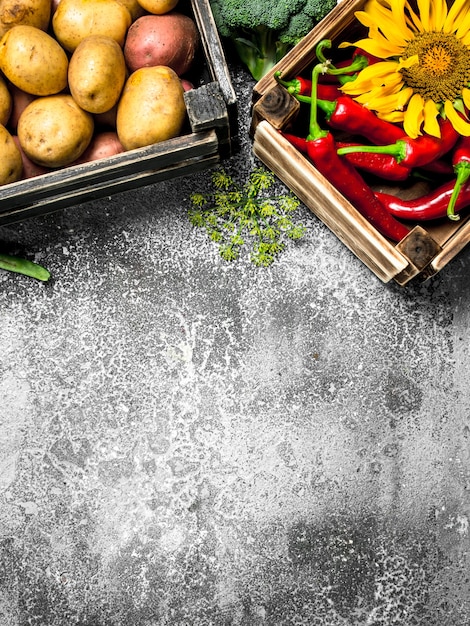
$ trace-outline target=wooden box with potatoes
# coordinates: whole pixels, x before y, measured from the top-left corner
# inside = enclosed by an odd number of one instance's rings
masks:
[[[179,177],[214,166],[232,153],[237,123],[236,97],[208,0],[3,0],[0,4],[0,224],[6,224],[167,179]]]

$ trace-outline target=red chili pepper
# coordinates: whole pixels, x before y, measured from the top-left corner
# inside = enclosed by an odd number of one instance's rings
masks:
[[[290,133],[284,131],[280,130],[278,132],[294,146],[300,152],[307,155],[307,141],[306,139]]]
[[[369,154],[358,152],[353,152],[345,155],[345,158],[353,165],[359,169],[389,181],[403,181],[408,179],[413,171],[410,168],[400,163],[392,156],[384,154]],[[349,142],[337,142],[337,148],[340,149],[357,145]]]
[[[325,113],[327,125],[332,128],[346,132],[352,135],[359,135],[367,139],[372,143],[376,145],[390,144],[404,137],[404,130],[399,126],[381,119],[372,111],[346,95],[341,95],[334,101],[318,99],[317,106]],[[298,96],[299,101],[309,103],[309,99],[304,96]]]
[[[293,79],[288,81],[281,80],[281,72],[278,71],[273,75],[278,83],[286,88],[288,92],[295,96],[300,95],[311,97],[312,89],[312,81],[301,76],[297,76]],[[322,99],[331,100],[336,98],[341,95],[338,85],[332,84],[322,84],[318,83],[316,87],[317,97]]]
[[[447,208],[454,189],[454,180],[444,183],[434,190],[423,196],[407,200],[402,199],[391,194],[376,192],[376,196],[391,215],[400,219],[416,221],[427,221],[445,218],[447,214]],[[462,187],[454,206],[454,211],[459,212],[470,205],[470,182],[468,182]]]
[[[378,155],[372,155],[361,153],[353,153],[345,155],[345,159],[357,168],[384,179],[392,181],[403,181],[408,179],[411,173],[410,169],[397,162],[395,158],[388,155],[376,154]],[[292,145],[302,153],[307,154],[308,143],[307,140],[283,131],[279,131]],[[336,142],[337,148],[352,146],[357,144],[352,143]]]
[[[388,154],[394,156],[398,162],[411,168],[424,166],[443,156],[452,149],[460,136],[447,118],[446,120],[440,119],[441,138],[428,135],[423,135],[413,138],[404,135],[393,144],[380,146],[370,146],[343,148],[338,154],[344,155],[349,152],[356,151],[367,153],[379,153]]]
[[[470,137],[461,137],[453,154],[452,159],[452,163],[456,178],[454,183],[453,192],[447,207],[447,216],[453,220],[457,220],[461,218],[455,214],[455,208],[460,194],[464,186],[470,178]]]
[[[441,176],[451,176],[453,173],[453,168],[451,163],[446,160],[441,158],[433,161],[420,167],[421,169],[427,172],[434,173]]]
[[[379,177],[389,180],[401,181],[405,180],[414,173],[411,169],[398,162],[393,156],[382,154],[371,154],[359,152],[352,152],[343,156],[355,166]],[[439,159],[420,168],[421,170],[443,176],[450,176],[453,172],[452,165],[446,161]],[[296,135],[279,130],[279,133],[283,135],[295,148],[304,154],[307,154],[307,148],[306,139],[300,137]],[[337,142],[338,149],[359,144],[344,142]]]
[[[344,195],[359,212],[383,235],[394,241],[399,241],[409,233],[409,229],[387,212],[355,167],[338,155],[336,143],[331,132],[322,130],[319,126],[317,120],[316,96],[312,96],[310,115],[309,133],[306,139],[307,154],[310,160],[319,172],[340,192]],[[312,81],[316,83],[323,64],[319,64],[313,68]]]

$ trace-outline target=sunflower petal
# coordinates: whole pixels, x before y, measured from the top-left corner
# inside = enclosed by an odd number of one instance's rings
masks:
[[[398,108],[397,104],[398,100],[397,94],[390,94],[379,97],[374,98],[376,99],[371,99],[369,103],[364,105],[367,108],[374,110],[378,112],[384,112],[397,110]]]
[[[466,88],[463,88],[462,91],[462,98],[464,103],[467,108],[470,108],[470,89]]]
[[[405,19],[406,17],[406,22],[411,29],[416,32],[423,32],[424,28],[422,23],[418,15],[414,11],[407,1],[405,4],[406,12]]]
[[[468,10],[467,14],[460,20],[456,33],[456,35],[458,39],[462,39],[466,37],[468,37],[470,29],[470,10]]]
[[[378,26],[385,37],[389,42],[402,47],[406,45],[406,39],[407,35],[412,36],[412,34],[404,24],[405,32],[402,32],[401,23],[397,22],[392,12],[382,5],[377,2],[372,2],[367,7],[367,11],[369,19],[369,26]]]
[[[388,42],[384,37],[375,39],[367,38],[359,40],[353,43],[343,42],[337,47],[342,48],[350,46],[355,46],[376,57],[385,59],[389,57],[398,56],[403,53],[403,48],[394,46]]]
[[[390,62],[385,61],[375,63],[369,66],[360,71],[355,80],[345,83],[341,88],[344,93],[351,94],[360,94],[369,91],[375,87],[382,86],[387,83],[391,74],[394,73],[397,66],[396,62]]]
[[[430,30],[435,31],[440,31],[446,19],[447,15],[447,5],[445,0],[433,0],[430,4]]]
[[[393,123],[402,123],[404,118],[404,112],[402,111],[393,111],[385,113],[377,112],[377,117],[383,120]]]
[[[444,110],[445,114],[450,121],[452,125],[458,133],[464,136],[470,136],[470,123],[466,122],[463,118],[454,108],[453,104],[447,99],[444,104]]]
[[[397,109],[399,110],[403,110],[413,95],[413,88],[409,87],[405,87],[399,92],[399,96],[397,100]]]
[[[464,18],[468,12],[469,8],[468,4],[468,0],[455,0],[455,1],[450,9],[444,22],[442,30],[445,32],[455,32],[459,26],[459,22]]]
[[[409,57],[405,59],[400,58],[399,62],[398,63],[398,70],[411,67],[411,66],[416,64],[419,62],[419,58],[417,54]]]
[[[421,126],[424,120],[424,100],[420,94],[415,93],[410,100],[404,115],[404,129],[406,134],[414,139],[421,134]]]
[[[424,112],[424,121],[423,128],[424,132],[428,134],[436,137],[440,137],[441,135],[440,127],[437,119],[439,112],[437,106],[433,100],[427,100],[424,105],[423,114]]]
[[[432,30],[431,9],[431,0],[417,0],[419,14],[421,23],[422,23],[424,30],[428,31]]]
[[[404,40],[408,41],[412,39],[414,34],[413,30],[409,28],[406,18],[405,9],[406,0],[397,0],[391,4],[391,8],[394,20],[401,33]]]

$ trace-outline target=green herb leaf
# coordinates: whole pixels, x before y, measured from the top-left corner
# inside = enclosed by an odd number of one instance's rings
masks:
[[[188,211],[190,221],[194,226],[204,228],[212,241],[218,245],[221,257],[228,262],[239,258],[240,250],[243,246],[251,246],[250,260],[256,265],[266,267],[272,264],[276,258],[285,248],[284,240],[299,240],[306,234],[306,227],[293,221],[293,214],[300,204],[299,199],[289,193],[276,196],[268,196],[267,192],[275,182],[274,174],[263,167],[255,167],[244,184],[239,184],[222,169],[218,169],[211,174],[214,191],[205,193],[195,193],[190,196],[191,206]]]

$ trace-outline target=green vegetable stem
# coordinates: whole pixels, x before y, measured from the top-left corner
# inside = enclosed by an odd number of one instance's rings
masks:
[[[22,274],[35,279],[46,282],[50,277],[49,271],[40,265],[28,260],[4,254],[0,254],[0,269]]]
[[[336,6],[338,0],[210,0],[213,15],[220,35],[232,41],[241,60],[246,66],[255,80],[259,80],[328,13]]]
[[[302,238],[306,231],[304,225],[294,224],[292,214],[300,204],[299,200],[290,193],[269,197],[266,192],[274,183],[274,175],[263,167],[259,167],[252,170],[247,182],[240,187],[224,170],[218,169],[212,175],[212,182],[215,188],[215,192],[191,194],[192,205],[189,211],[189,219],[194,226],[205,228],[211,240],[218,245],[220,254],[226,261],[237,260],[243,244],[252,243],[251,261],[257,266],[269,266],[285,247],[284,238],[294,240]]]

